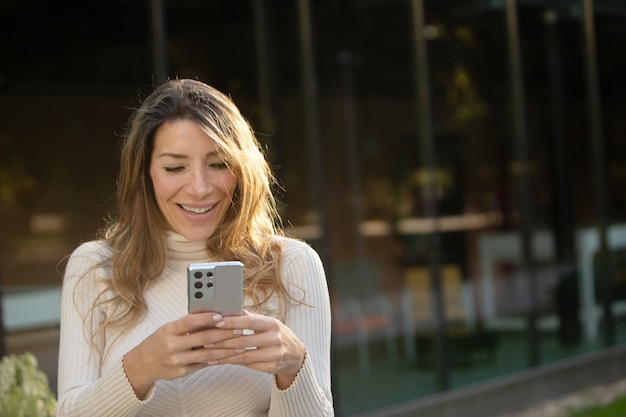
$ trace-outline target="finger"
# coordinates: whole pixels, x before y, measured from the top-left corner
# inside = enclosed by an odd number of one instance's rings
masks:
[[[203,347],[218,349],[233,349],[240,353],[245,351],[263,347],[278,346],[280,345],[280,341],[278,337],[273,337],[272,334],[264,333],[257,335],[253,333],[244,333],[244,335],[233,335],[232,333],[237,332],[237,330],[229,331],[231,330],[225,330],[231,334],[231,337],[226,338],[223,340],[206,345]]]
[[[169,331],[175,334],[184,334],[193,333],[199,330],[211,327],[215,327],[216,324],[222,321],[223,317],[219,314],[209,312],[207,313],[199,313],[189,314],[169,323]]]
[[[224,317],[223,322],[218,326],[222,329],[229,329],[233,330],[235,329],[242,330],[247,329],[254,330],[257,334],[274,328],[277,324],[277,320],[273,318],[248,312],[248,315]]]
[[[186,361],[191,364],[198,363],[202,363],[207,365],[211,365],[231,363],[239,363],[231,360],[242,353],[242,351],[235,349],[227,349],[205,348],[200,348],[189,352],[186,356]]]
[[[190,347],[198,347],[200,346],[207,347],[215,345],[231,339],[237,338],[238,336],[234,334],[232,330],[226,330],[214,328],[200,331],[186,335],[185,343]]]
[[[279,365],[276,359],[276,355],[269,353],[265,350],[258,349],[260,350],[246,350],[235,355],[221,359],[218,359],[208,362],[209,365],[217,365],[228,364],[244,366],[256,370],[268,373],[274,373],[279,369]]]
[[[241,315],[231,316],[229,317],[235,317],[233,318],[248,316],[251,314],[246,310],[243,310],[242,314]],[[223,320],[217,323],[216,322],[216,327],[225,327],[226,325],[225,321]],[[233,320],[229,320],[229,322],[233,323]],[[236,323],[236,320],[235,321]]]

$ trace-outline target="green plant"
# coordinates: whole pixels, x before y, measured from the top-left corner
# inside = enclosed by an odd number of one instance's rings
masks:
[[[576,410],[569,413],[567,417],[622,417],[626,416],[626,395],[618,398],[606,405],[597,405]]]
[[[0,416],[7,417],[54,417],[56,400],[49,388],[47,376],[38,367],[37,359],[31,353],[27,352],[21,355],[9,355],[4,357],[0,363]]]

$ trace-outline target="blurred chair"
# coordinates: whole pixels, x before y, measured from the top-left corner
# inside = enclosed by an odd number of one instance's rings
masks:
[[[405,346],[405,354],[410,361],[415,361],[416,355],[416,335],[433,333],[436,328],[433,303],[434,292],[432,290],[430,268],[425,266],[408,267],[404,275],[405,289],[402,294],[403,327]],[[442,265],[441,270],[441,284],[444,307],[444,324],[448,330],[452,328],[464,330],[472,329],[476,319],[474,298],[471,282],[462,280],[460,268],[454,265]]]
[[[386,347],[388,358],[392,363],[397,359],[397,344],[396,339],[398,330],[392,305],[387,295],[382,291],[380,283],[380,266],[377,261],[365,259],[359,261],[334,263],[332,271],[333,293],[333,331],[336,343],[339,347],[353,344],[357,345],[359,371],[364,374],[370,373],[370,342],[375,340],[386,339]]]

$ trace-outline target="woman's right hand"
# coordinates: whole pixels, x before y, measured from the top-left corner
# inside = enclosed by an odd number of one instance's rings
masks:
[[[163,325],[124,356],[123,365],[127,377],[135,392],[137,398],[144,399],[157,380],[174,380],[190,374],[208,366],[207,362],[221,359],[238,354],[235,350],[193,349],[197,347],[215,343],[235,337],[232,331],[215,328],[216,324],[223,321],[222,315],[214,313],[198,313],[188,315]]]

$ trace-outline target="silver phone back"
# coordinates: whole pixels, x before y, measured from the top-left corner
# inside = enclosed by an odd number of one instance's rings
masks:
[[[187,269],[188,283],[188,309],[190,313],[207,312],[218,312],[224,316],[241,315],[243,311],[243,264],[238,261],[230,261],[226,262],[196,263],[188,265]]]

